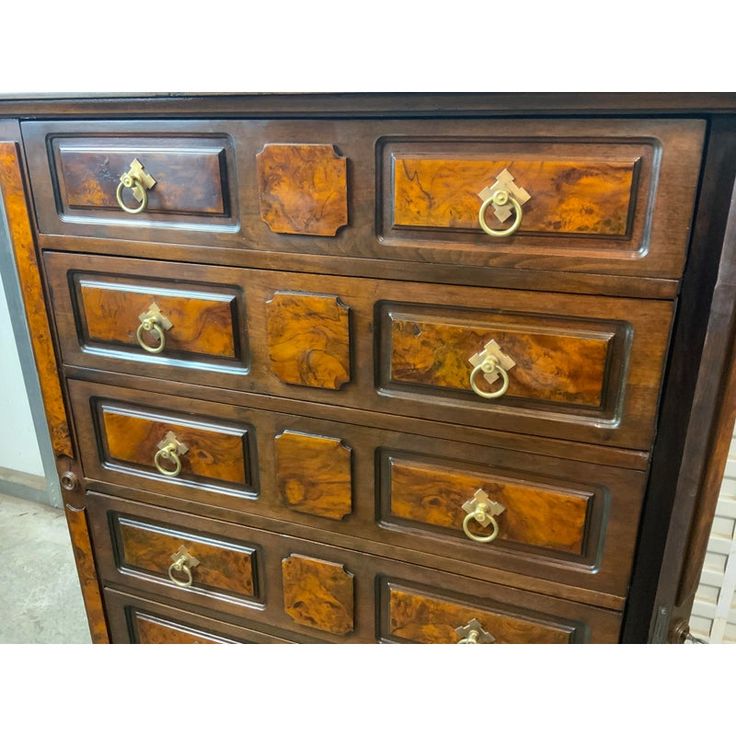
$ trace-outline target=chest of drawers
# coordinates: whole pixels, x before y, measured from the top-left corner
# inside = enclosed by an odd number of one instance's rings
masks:
[[[477,95],[426,96],[359,95],[148,99],[144,115],[130,115],[130,100],[0,101],[0,180],[9,244],[16,260],[90,626],[95,642],[282,642],[556,643],[682,640],[723,454],[718,432],[732,420],[729,363],[734,296],[731,197],[736,169],[736,99],[732,96],[583,96],[571,107],[553,97]]]

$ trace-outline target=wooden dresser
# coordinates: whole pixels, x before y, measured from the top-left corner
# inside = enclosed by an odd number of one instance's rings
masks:
[[[590,643],[682,641],[707,537],[733,409],[731,363],[736,262],[732,196],[736,166],[736,95],[447,95],[306,95],[0,100],[0,185],[10,247],[14,253],[91,630],[95,642]]]

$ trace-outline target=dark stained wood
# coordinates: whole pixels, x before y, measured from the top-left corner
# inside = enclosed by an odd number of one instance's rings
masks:
[[[340,439],[299,433],[286,430],[274,438],[275,461],[275,479],[284,502],[292,509],[316,516],[333,519],[342,519],[351,512],[352,504],[351,450]]]
[[[121,515],[115,518],[114,530],[119,546],[118,567],[152,575],[169,585],[175,585],[169,581],[167,572],[175,555],[182,546],[186,548],[187,553],[200,561],[198,566],[191,568],[193,589],[204,589],[241,598],[256,598],[258,594],[256,585],[255,550],[251,547],[235,544],[227,540],[199,536],[162,526],[157,526]]]
[[[336,152],[333,146],[322,144],[268,144],[256,155],[259,186],[260,215],[263,220],[273,232],[325,236],[334,236],[348,221],[347,159]]]
[[[277,292],[267,303],[267,338],[271,370],[284,383],[336,390],[350,380],[350,341],[349,308],[337,297],[310,294]]]
[[[109,643],[109,634],[95,564],[95,558],[88,526],[85,508],[77,508],[67,503],[64,508],[71,540],[91,637],[93,642],[103,644]]]
[[[282,573],[284,608],[287,614],[297,623],[306,626],[339,635],[348,633],[354,629],[354,575],[339,564],[293,554],[282,561]]]
[[[517,363],[509,372],[510,384],[507,396],[529,398],[543,401],[600,408],[603,401],[604,386],[616,335],[615,326],[611,325],[609,331],[596,334],[581,321],[576,335],[574,328],[555,332],[542,321],[524,328],[523,321],[501,316],[494,323],[483,325],[468,320],[465,324],[448,323],[440,318],[389,315],[391,348],[391,378],[393,382],[471,391],[469,357],[480,351],[489,340],[494,339],[504,353]],[[477,380],[484,391],[496,390],[481,377]]]
[[[42,396],[53,450],[57,456],[73,458],[74,454],[59,377],[47,310],[41,281],[20,165],[19,153],[15,143],[0,141],[0,192],[9,230],[10,242],[24,299],[25,312],[37,369],[40,380]]]
[[[628,231],[633,187],[638,160],[536,160],[512,156],[505,160],[442,158],[415,158],[403,154],[393,157],[394,199],[393,224],[397,227],[419,227],[449,229],[480,229],[478,214],[483,199],[478,193],[496,182],[496,176],[506,169],[514,178],[514,184],[524,189],[532,198],[522,206],[523,216],[520,232],[571,234],[587,233],[600,235],[625,236]],[[506,229],[513,220],[501,222],[493,213],[492,205],[487,215],[489,226],[496,229]],[[523,144],[519,144],[519,155],[524,157]]]
[[[140,325],[139,315],[146,313],[154,303],[173,326],[164,332],[166,345],[163,355],[182,352],[230,358],[236,358],[233,313],[234,296],[182,291],[177,293],[169,289],[151,288],[144,284],[136,284],[128,287],[97,281],[80,280],[78,284],[82,311],[79,322],[85,325],[88,342],[130,346],[142,351],[136,339],[136,332]],[[147,340],[152,347],[157,347],[156,339]]]
[[[500,477],[444,467],[440,464],[419,463],[401,458],[388,458],[390,477],[390,507],[392,516],[461,531],[466,514],[461,505],[471,499],[477,488],[482,488],[492,500],[502,504],[506,510],[497,518],[500,528],[498,539],[504,539],[527,545],[559,550],[579,555],[583,553],[587,520],[591,497],[584,494],[575,494],[559,489],[524,484]],[[489,532],[474,526],[470,529],[481,536]]]
[[[457,643],[460,638],[455,629],[468,623],[474,619],[495,639],[495,643],[518,643],[563,644],[571,643],[574,630],[569,627],[551,625],[546,622],[539,622],[474,606],[389,584],[388,588],[389,610],[389,635],[397,639],[416,643],[431,644],[446,644]]]
[[[155,470],[154,456],[158,450],[158,444],[171,432],[175,433],[177,440],[188,446],[187,452],[179,456],[182,466],[181,477],[191,476],[215,480],[242,486],[247,485],[250,477],[250,462],[247,456],[247,428],[236,429],[208,424],[205,420],[195,423],[178,421],[174,418],[148,414],[142,406],[137,410],[105,405],[100,406],[103,437],[108,459]]]
[[[228,196],[226,189],[227,175],[225,171],[227,143],[225,139],[160,139],[125,137],[115,138],[57,137],[50,140],[56,178],[59,183],[58,197],[63,210],[75,214],[80,210],[111,210],[124,217],[132,217],[122,211],[116,200],[116,191],[121,175],[128,171],[133,160],[138,159],[146,172],[156,180],[156,184],[148,191],[149,202],[145,212],[131,216],[146,218],[147,213],[160,213],[220,216],[227,214]],[[139,204],[128,191],[123,193],[123,200],[132,209]]]

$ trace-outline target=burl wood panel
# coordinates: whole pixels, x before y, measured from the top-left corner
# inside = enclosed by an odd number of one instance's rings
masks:
[[[497,175],[507,168],[514,178],[514,184],[526,190],[532,198],[523,205],[523,219],[520,231],[557,234],[586,233],[604,236],[624,236],[628,233],[633,183],[637,161],[586,160],[570,161],[509,159],[493,160],[415,158],[396,156],[394,160],[394,222],[396,226],[460,229],[480,229],[478,215],[482,200],[477,194],[495,182]],[[496,229],[506,229],[513,221],[513,216],[503,223],[496,218],[491,205],[486,214],[487,224]]]
[[[198,424],[182,422],[172,418],[103,405],[101,412],[104,439],[109,459],[155,469],[153,458],[158,450],[157,446],[171,430],[178,440],[188,446],[188,451],[180,457],[182,467],[181,476],[194,476],[246,486],[249,480],[249,461],[246,448],[247,428],[237,429],[202,423]]]
[[[462,504],[471,498],[478,488],[484,489],[491,499],[500,503],[506,508],[497,518],[500,529],[498,539],[580,555],[584,550],[586,523],[592,497],[486,474],[415,462],[398,458],[390,458],[390,512],[396,517],[432,525],[461,531],[466,512],[462,508]],[[479,525],[471,524],[471,530],[480,535],[487,534]]]
[[[168,570],[172,562],[172,557],[183,545],[190,555],[198,559],[200,564],[192,569],[193,588],[208,589],[246,598],[256,597],[255,549],[227,541],[207,538],[151,525],[134,519],[118,517],[115,524],[119,541],[119,552],[118,567],[133,568],[168,580]]]
[[[101,592],[96,570],[92,545],[85,509],[65,504],[65,512],[86,612],[91,636],[93,643],[109,644],[109,636]]]
[[[215,644],[226,643],[226,640],[215,637],[183,627],[173,622],[155,618],[139,612],[134,612],[132,617],[135,630],[137,643],[144,644]]]
[[[490,339],[495,339],[502,351],[517,363],[509,372],[510,383],[506,396],[527,398],[599,409],[602,403],[607,366],[613,335],[572,335],[542,327],[516,328],[507,322],[496,325],[460,324],[438,319],[390,315],[392,381],[471,391],[469,377],[472,366],[467,359],[481,350]],[[488,392],[500,386],[499,380],[491,388],[481,375],[477,384]]]
[[[334,146],[323,144],[267,144],[256,157],[259,187],[259,197],[261,218],[273,232],[325,236],[332,236],[348,222],[347,203],[347,159],[336,152]]]
[[[300,512],[332,519],[341,519],[351,512],[352,504],[351,451],[340,439],[301,433],[286,430],[274,438],[276,484],[283,500],[291,508]]]
[[[178,293],[170,289],[147,288],[143,285],[126,285],[84,280],[78,284],[88,341],[133,346],[142,351],[136,339],[136,332],[140,324],[139,315],[147,311],[155,303],[163,315],[173,324],[165,333],[166,346],[162,355],[176,351],[228,358],[236,358],[233,313],[236,296],[182,291]],[[151,346],[155,345],[155,338],[151,338]]]
[[[267,339],[271,369],[283,383],[336,390],[350,380],[350,352],[349,309],[337,296],[286,292],[276,292],[267,304]]]
[[[571,644],[572,632],[569,628],[486,609],[396,586],[389,585],[389,629],[391,636],[416,643],[441,644],[457,643],[460,638],[454,629],[474,619],[478,620],[484,629],[495,638],[495,643]]]
[[[36,254],[16,144],[12,142],[0,142],[0,193],[2,197],[9,230],[10,241],[13,251],[23,298],[36,366],[39,376],[42,396],[53,449],[57,457],[74,457],[64,402],[58,375],[58,370]]]
[[[136,216],[145,218],[145,212],[161,212],[183,214],[226,215],[226,198],[224,191],[225,146],[221,145],[189,141],[185,139],[149,139],[121,138],[109,144],[100,138],[58,141],[58,151],[60,174],[63,184],[60,201],[70,209],[113,209],[123,214],[116,200],[116,190],[121,176],[136,158],[143,164],[144,170],[156,180],[155,186],[148,190],[149,202],[146,211]],[[130,191],[124,191],[123,200],[130,207],[137,207],[138,203]]]
[[[282,577],[284,604],[284,610],[297,623],[338,635],[346,634],[354,629],[354,576],[340,564],[293,554],[282,560]]]

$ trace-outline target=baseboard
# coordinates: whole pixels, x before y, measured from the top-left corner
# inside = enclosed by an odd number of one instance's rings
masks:
[[[8,468],[0,467],[0,493],[10,495],[28,500],[49,505],[49,491],[47,481],[45,477]]]

